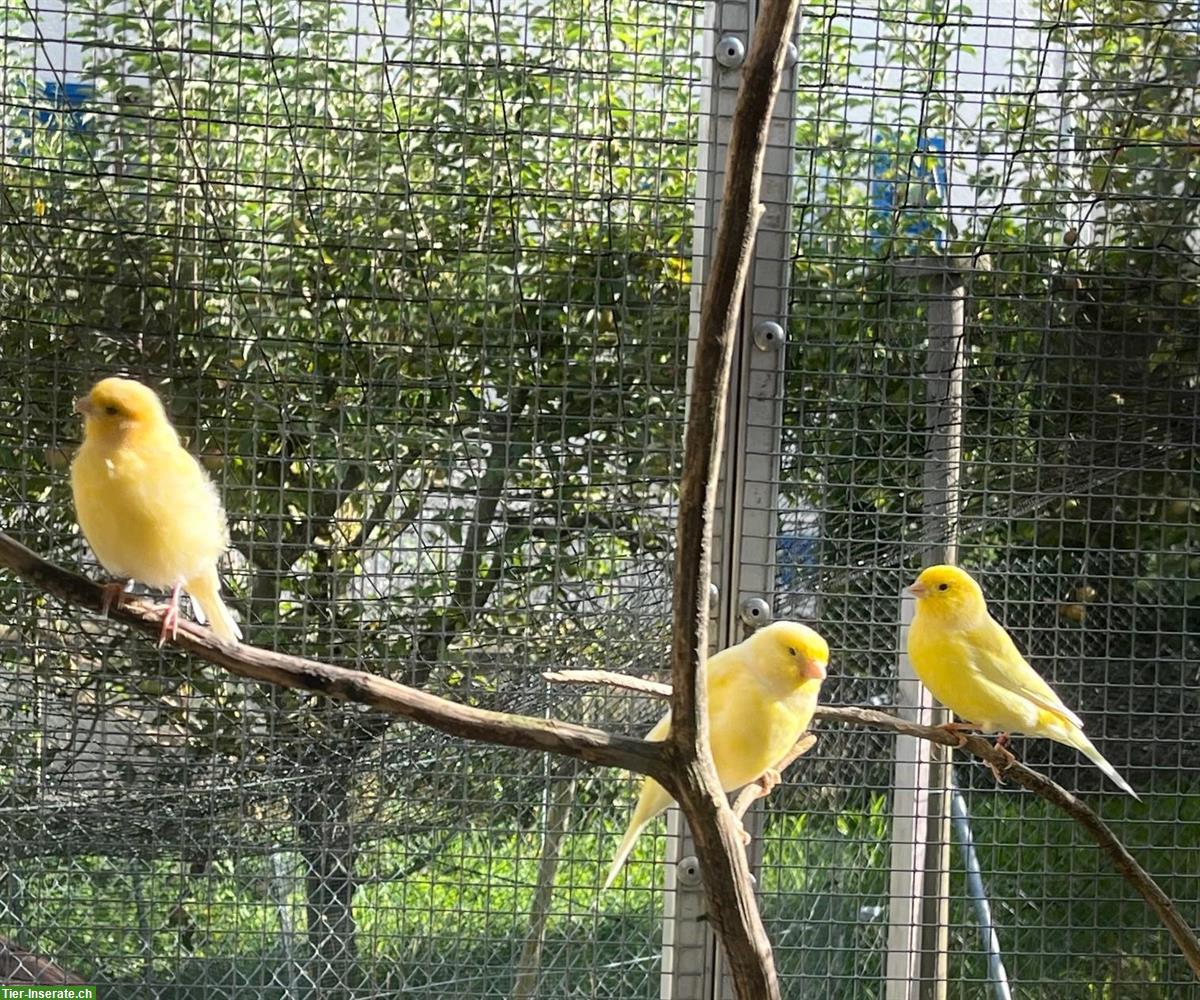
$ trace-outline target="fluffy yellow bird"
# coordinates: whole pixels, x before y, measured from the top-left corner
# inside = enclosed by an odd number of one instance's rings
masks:
[[[160,643],[177,632],[179,593],[186,589],[201,621],[208,619],[216,636],[231,644],[241,639],[240,629],[221,598],[217,563],[228,546],[227,521],[214,485],[198,463],[182,446],[158,396],[150,388],[130,379],[107,378],[97,383],[74,407],[84,418],[84,441],[70,469],[77,518],[85,536],[103,567],[115,576],[172,592],[164,614]],[[123,584],[106,585],[105,611],[122,597]]]
[[[710,743],[715,766],[723,788],[729,793],[763,777],[767,790],[780,780],[773,767],[782,761],[811,722],[829,658],[828,644],[817,632],[802,624],[783,620],[760,629],[741,643],[719,652],[708,661],[706,674]],[[646,824],[674,801],[665,789],[653,779],[645,778],[636,808],[610,867],[604,888],[611,886]],[[664,741],[670,728],[670,712],[645,737],[651,741]]]
[[[980,585],[967,573],[955,566],[937,565],[925,569],[908,589],[916,599],[916,613],[908,634],[907,651],[915,673],[936,698],[970,726],[948,725],[949,729],[974,728],[984,732],[1000,732],[999,746],[1003,747],[1010,732],[1048,738],[1081,751],[1121,789],[1138,799],[1138,795],[1083,734],[1083,724],[1024,658],[1005,629],[990,616]]]

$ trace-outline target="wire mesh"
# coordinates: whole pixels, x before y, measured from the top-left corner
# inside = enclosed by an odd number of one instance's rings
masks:
[[[683,434],[694,204],[700,169],[704,3],[522,0],[414,5],[236,0],[4,2],[0,121],[0,522],[29,545],[64,563],[96,570],[72,517],[67,467],[80,434],[70,403],[99,375],[124,370],[161,388],[177,428],[220,485],[234,540],[224,577],[250,642],[375,671],[466,702],[642,732],[662,707],[600,691],[548,687],[541,670],[578,665],[661,675],[668,645],[673,496]],[[1135,806],[1071,753],[1041,740],[1016,740],[1018,754],[1091,800],[1187,914],[1200,908],[1197,763],[1190,722],[1197,713],[1197,365],[1195,134],[1200,15],[1190,4],[880,2],[808,7],[798,29],[787,330],[780,412],[753,441],[771,441],[773,516],[741,527],[771,543],[774,612],[816,622],[834,650],[827,702],[894,705],[899,592],[919,567],[924,544],[925,348],[937,280],[913,276],[913,261],[956,261],[968,289],[960,551],[1014,637],[1146,801]],[[0,891],[0,961],[32,951],[84,979],[144,997],[658,997],[663,927],[661,828],[648,831],[613,892],[598,889],[632,799],[630,781],[551,759],[473,746],[358,709],[232,680],[2,577],[3,836],[9,859]],[[884,998],[894,741],[882,734],[830,729],[769,802],[758,885],[788,997]],[[1005,968],[1020,997],[1181,996],[1192,980],[1142,904],[1061,817],[962,761],[956,767]],[[987,959],[956,850],[951,885],[950,996],[992,996]]]

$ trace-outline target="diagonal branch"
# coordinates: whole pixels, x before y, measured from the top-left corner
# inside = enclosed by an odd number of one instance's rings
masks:
[[[922,726],[873,709],[854,707],[818,707],[813,718],[818,720],[886,730],[923,739],[956,749],[962,749],[997,768],[1016,783],[1056,806],[1078,823],[1108,857],[1119,874],[1140,893],[1174,939],[1195,974],[1200,978],[1200,942],[1172,901],[1147,871],[1143,869],[1103,820],[1084,802],[1048,777],[1018,762],[1011,761],[986,738],[965,733],[962,742],[943,728]],[[664,699],[671,697],[671,686],[655,681],[601,670],[544,671],[543,678],[554,682],[610,686]]]
[[[759,199],[773,107],[780,88],[788,44],[799,10],[799,0],[763,0],[757,13],[752,40],[742,71],[730,132],[719,218],[703,291],[693,366],[680,489],[673,596],[671,728],[663,747],[675,780],[668,784],[689,823],[703,876],[709,915],[720,938],[738,1000],[779,1000],[780,990],[771,947],[759,913],[737,821],[729,807],[714,766],[709,747],[705,679],[712,539],[728,389],[744,290],[762,207]]]
[[[664,782],[671,780],[660,745],[565,722],[497,712],[459,704],[378,676],[243,644],[232,646],[217,641],[209,630],[183,621],[175,644],[196,656],[240,676],[364,705],[418,722],[454,736],[523,749],[549,751],[603,765],[619,767],[654,776]],[[104,593],[99,585],[46,560],[0,531],[0,564],[51,594],[72,604],[99,612]],[[161,630],[161,609],[139,598],[129,598],[109,616],[153,637]]]

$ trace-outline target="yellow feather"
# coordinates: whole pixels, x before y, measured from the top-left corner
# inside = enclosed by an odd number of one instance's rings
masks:
[[[78,521],[99,562],[116,577],[134,579],[160,590],[184,585],[220,637],[230,642],[241,638],[239,628],[221,599],[216,564],[229,544],[225,516],[213,484],[196,460],[182,448],[157,396],[146,387],[127,379],[104,379],[76,407],[85,415],[85,439],[71,467],[71,480]]]
[[[911,589],[917,597],[916,613],[908,634],[907,650],[913,669],[934,697],[962,719],[986,732],[1018,733],[1048,738],[1080,750],[1123,790],[1137,798],[1136,793],[1084,735],[1081,721],[1026,661],[1005,629],[990,616],[980,587],[967,573],[953,566],[934,566],[923,571]]]
[[[708,661],[706,673],[710,744],[714,763],[723,788],[729,793],[755,780],[786,756],[812,720],[829,654],[827,644],[815,631],[797,623],[781,621],[761,629],[743,642],[718,653]],[[609,870],[604,889],[612,884],[646,824],[670,805],[673,799],[655,780],[644,778],[638,802]],[[668,712],[645,737],[651,741],[663,741],[669,732],[670,716]]]

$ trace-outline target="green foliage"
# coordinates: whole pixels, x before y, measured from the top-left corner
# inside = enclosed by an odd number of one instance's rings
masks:
[[[81,113],[49,105],[35,76],[29,8],[5,8],[0,219],[0,520],[38,549],[82,562],[63,475],[76,434],[68,403],[96,374],[125,368],[164,385],[175,421],[221,482],[234,533],[233,590],[251,641],[369,668],[477,703],[545,708],[540,667],[660,663],[667,623],[665,573],[684,399],[698,72],[694,6],[550,0],[412,8],[409,27],[360,50],[336,4],[183,0],[123,13],[91,0],[75,25],[96,94]],[[1021,639],[1075,706],[1133,720],[1137,765],[1176,764],[1198,691],[1194,408],[1198,354],[1194,142],[1195,17],[1157,3],[1132,27],[1115,0],[1042,10],[1072,60],[1063,98],[1038,91],[1041,51],[1016,49],[1010,79],[968,124],[954,62],[972,12],[959,4],[883,2],[870,41],[834,10],[804,20],[799,41],[796,210],[780,505],[812,528],[820,573],[800,581],[839,657],[831,699],[891,695],[897,588],[919,557],[926,421],[922,379],[932,285],[902,274],[912,256],[987,253],[992,267],[970,281],[962,546]],[[443,741],[406,739],[362,712],[230,682],[90,629],[4,578],[0,598],[30,647],[11,652],[26,686],[1,708],[11,734],[2,758],[8,840],[70,857],[69,873],[29,862],[22,919],[60,959],[118,982],[244,982],[267,996],[288,980],[282,913],[305,938],[304,907],[353,859],[354,975],[386,991],[441,997],[460,966],[477,995],[504,995],[526,925],[535,876],[541,773],[498,753],[463,753]],[[1154,930],[1059,820],[983,798],[975,835],[1002,912],[1001,938],[1025,984],[1070,982],[1080,996],[1131,996],[1129,982],[1182,983]],[[782,972],[805,988],[866,996],[880,984],[888,833],[882,757],[822,799],[771,819],[762,889]],[[581,784],[579,827],[565,841],[547,942],[546,995],[655,995],[660,912],[651,893],[594,895],[617,829],[605,823],[615,782]],[[28,820],[75,749],[52,724],[80,702],[106,718],[120,706],[142,752],[100,775],[106,796],[91,813],[138,813],[137,849],[174,858],[208,836],[202,879],[157,859],[119,866],[64,819]],[[1147,849],[1186,901],[1197,895],[1179,850],[1194,853],[1193,790],[1174,784],[1152,801]],[[944,137],[956,176],[970,176],[975,206],[943,205],[920,176],[936,164],[919,141]],[[282,906],[265,857],[283,841],[327,865],[303,886],[291,851]],[[635,891],[658,882],[660,846],[647,836],[623,877]],[[145,787],[187,789],[188,807],[166,816],[138,804]],[[870,178],[897,183],[892,219],[870,205]],[[956,973],[969,997],[982,972],[969,953]],[[924,218],[943,241],[905,231]],[[1103,887],[1078,901],[1080,875]]]
[[[393,32],[362,50],[336,4],[192,0],[122,12],[90,0],[71,23],[94,94],[80,115],[50,105],[35,78],[30,15],[6,10],[4,138],[16,137],[0,165],[0,399],[0,519],[34,548],[80,563],[85,552],[72,523],[65,471],[76,432],[69,401],[97,375],[126,369],[162,387],[177,426],[220,481],[235,540],[231,584],[249,641],[370,668],[475,703],[510,705],[546,665],[654,656],[665,635],[663,565],[672,537],[670,509],[684,396],[695,112],[692,8],[608,6],[601,21],[578,0],[539,0],[497,15],[489,5],[414,9],[402,44]],[[137,803],[147,786],[184,787],[215,810],[206,830],[156,814],[142,849],[173,853],[171,844],[240,833],[219,788],[282,785],[254,805],[275,822],[291,811],[296,841],[329,846],[311,855],[324,920],[337,921],[336,902],[322,896],[356,846],[344,832],[376,794],[421,801],[429,772],[461,802],[494,803],[493,823],[536,802],[540,776],[491,773],[473,757],[406,744],[378,777],[360,768],[388,726],[359,710],[236,683],[79,628],[4,578],[0,600],[45,650],[29,659],[31,700],[13,716],[32,729],[34,705],[60,705],[64,672],[96,707],[114,702],[171,747],[108,779]],[[6,749],[12,808],[43,800],[42,769],[77,750],[55,734],[48,742],[15,739]],[[66,843],[68,828],[13,821],[14,840]],[[312,944],[351,961],[355,942],[324,939],[317,919]],[[95,940],[93,955],[138,954],[137,946]],[[250,920],[241,891],[211,904]],[[107,971],[113,979],[137,978],[134,961]],[[203,952],[224,954],[216,926]],[[437,800],[425,816],[452,822]]]
[[[1040,1000],[1091,1000],[1095,998],[1137,997],[1151,1000],[1181,995],[1195,979],[1144,901],[1131,889],[1083,834],[1049,805],[1025,795],[983,794],[970,797],[970,815],[985,886],[1014,995]],[[1179,851],[1178,825],[1200,823],[1200,795],[1185,787],[1177,797],[1161,796],[1141,806],[1129,806],[1126,799],[1109,795],[1094,805],[1185,913],[1200,901],[1200,870],[1193,851]],[[952,877],[952,979],[958,983],[950,995],[974,996],[986,980],[986,966],[973,912],[960,877]]]
[[[985,575],[985,588],[1042,666],[1061,683],[1082,686],[1081,708],[1137,715],[1138,763],[1175,760],[1175,748],[1149,731],[1165,661],[1175,695],[1191,704],[1200,650],[1192,640],[1198,611],[1196,521],[1200,511],[1194,473],[1198,279],[1192,237],[1200,221],[1187,131],[1195,100],[1186,82],[1198,52],[1195,20],[1176,20],[1169,5],[1151,5],[1162,15],[1129,28],[1118,4],[1094,10],[1045,8],[1046,32],[1015,48],[1008,83],[990,95],[973,123],[954,63],[969,10],[932,3],[924,13],[883,5],[875,37],[859,39],[835,18],[805,37],[811,56],[800,63],[799,174],[812,180],[801,195],[784,420],[782,506],[808,517],[817,510],[815,572],[803,587],[822,596],[819,615],[835,647],[853,652],[852,677],[836,685],[834,698],[888,697],[894,634],[894,595],[925,554],[920,488],[926,465],[924,371],[930,301],[940,294],[938,282],[905,276],[913,256],[986,253],[989,266],[968,278],[961,559]],[[948,171],[969,183],[974,203],[929,208],[919,172],[932,166],[917,144],[924,137],[946,139]],[[898,189],[891,229],[867,203],[867,177],[894,181]],[[1044,45],[1068,52],[1062,92],[1050,88]],[[948,236],[940,248],[905,235],[914,215]],[[878,67],[870,99],[852,86],[866,61]],[[1119,678],[1121,702],[1105,705],[1105,692]]]
[[[9,303],[0,343],[11,401],[0,436],[0,467],[21,471],[5,517],[37,548],[80,555],[62,475],[72,429],[65,403],[97,373],[127,368],[163,384],[176,421],[221,480],[235,540],[234,588],[250,641],[333,657],[486,702],[530,664],[547,661],[622,604],[625,577],[659,573],[672,532],[668,512],[680,415],[689,289],[682,237],[689,230],[693,113],[688,10],[637,15],[637,38],[614,7],[614,46],[605,51],[589,43],[584,4],[533,4],[476,30],[480,11],[416,11],[403,51],[355,53],[336,4],[258,4],[256,24],[229,0],[193,0],[143,16],[89,7],[76,27],[87,42],[85,77],[97,87],[80,129],[34,126],[4,166],[0,295]],[[196,752],[246,739],[243,713],[274,715],[276,731],[342,739],[348,730],[296,697],[205,683],[207,720]],[[36,94],[31,66],[14,51],[8,83]],[[10,103],[10,132],[29,122],[28,108]],[[166,697],[153,709],[185,721]]]

